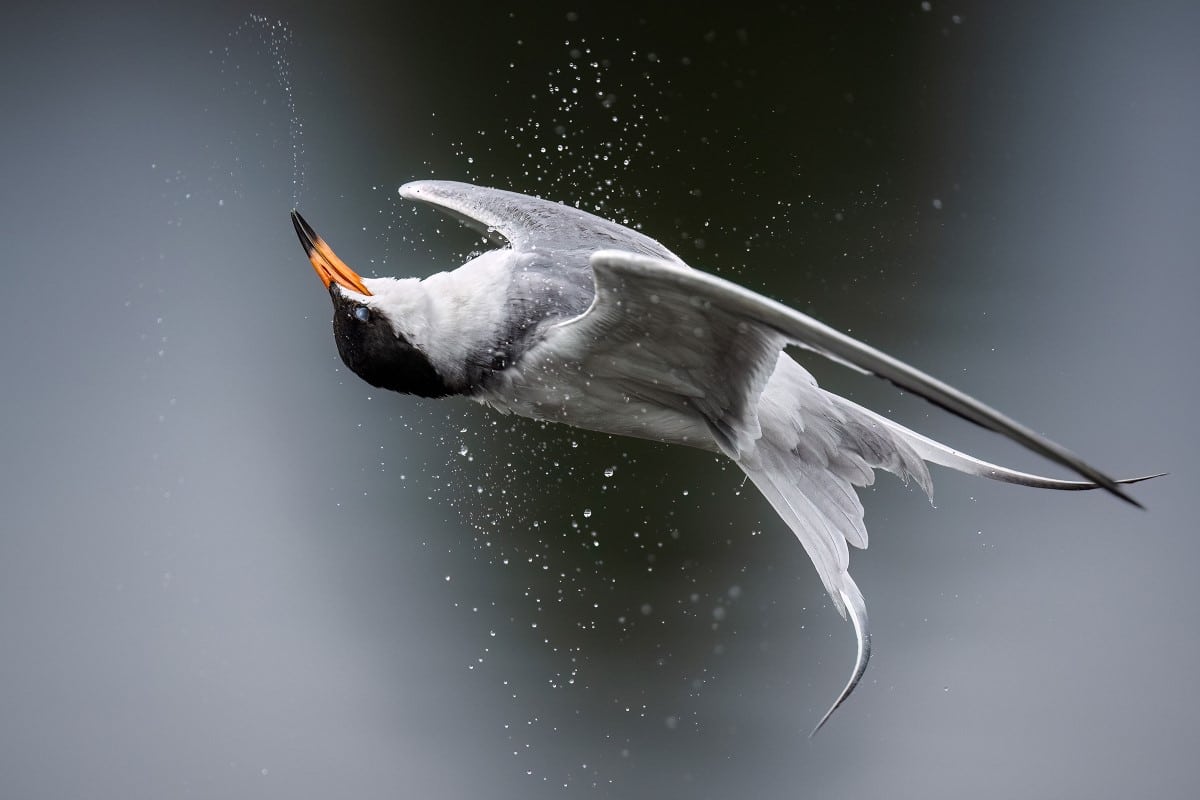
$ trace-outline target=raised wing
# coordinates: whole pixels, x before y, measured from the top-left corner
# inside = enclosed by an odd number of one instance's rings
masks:
[[[748,336],[764,345],[775,339],[798,345],[877,375],[961,417],[1003,435],[1086,478],[1090,482],[1136,506],[1142,506],[1124,492],[1118,482],[1059,445],[962,392],[878,350],[837,331],[808,316],[723,279],[664,260],[615,251],[596,252],[591,259],[597,292],[589,311],[560,325],[586,327],[608,336],[637,314],[637,324],[632,326],[645,343],[640,348],[653,353],[657,347],[687,339],[686,325],[695,320],[697,342],[710,335],[700,323],[707,320],[715,325],[711,338]],[[745,418],[756,407],[757,393],[762,387],[761,363],[746,363],[751,379],[742,383],[740,395],[731,399],[724,410],[726,425],[736,419],[736,429],[752,433],[756,423]],[[665,310],[692,309],[686,316],[665,314],[657,318],[652,309],[657,305]],[[765,354],[765,346],[755,350],[761,359]],[[709,370],[718,371],[723,367],[714,363]],[[725,349],[738,347],[734,343],[725,343]]]
[[[680,259],[655,240],[623,226],[573,207],[513,192],[448,181],[425,180],[403,184],[398,191],[402,197],[423,202],[436,207],[500,244],[508,243],[517,252],[538,251],[576,253],[610,249],[626,251],[682,264]]]

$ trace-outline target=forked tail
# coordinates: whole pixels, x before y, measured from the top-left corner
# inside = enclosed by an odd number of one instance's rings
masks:
[[[1085,491],[1103,488],[1099,484],[1089,481],[1057,479],[1019,471],[988,462],[961,452],[909,429],[844,398],[831,395],[842,406],[866,416],[902,439],[924,460],[965,473],[1004,482],[1039,488],[1070,491]],[[1125,485],[1137,483],[1166,475],[1165,472],[1131,478],[1114,480],[1116,484]]]
[[[795,533],[816,567],[838,611],[852,622],[857,640],[857,650],[853,669],[848,682],[810,734],[814,736],[856,688],[865,673],[870,659],[871,647],[868,618],[863,596],[847,570],[848,551],[844,525],[849,521],[846,517],[836,520],[838,510],[850,517],[854,510],[839,508],[820,492],[829,485],[816,487],[794,472],[772,469],[769,463],[752,469],[742,462],[742,468],[779,515]],[[847,487],[849,494],[858,505],[852,489]],[[857,517],[861,525],[861,509]]]
[[[856,658],[851,677],[834,702],[810,733],[809,738],[813,737],[825,724],[833,714],[855,689],[865,673],[871,654],[871,639],[868,624],[868,619],[864,600],[858,588],[848,573],[844,575],[846,584],[841,591],[841,597],[854,628],[857,642]]]
[[[854,624],[858,651],[849,681],[811,733],[819,731],[859,684],[868,664],[871,652],[868,619],[862,594],[849,574],[849,545],[866,548],[867,535],[856,487],[872,484],[875,470],[883,469],[918,485],[931,495],[932,487],[926,462],[995,480],[1055,490],[1087,490],[1101,487],[1089,481],[1060,480],[1010,469],[969,456],[915,432],[839,396],[822,391],[795,362],[782,359],[764,393],[758,410],[762,433],[753,449],[739,454],[736,461],[803,545],[837,610]],[[1115,481],[1119,484],[1137,483],[1156,475]]]

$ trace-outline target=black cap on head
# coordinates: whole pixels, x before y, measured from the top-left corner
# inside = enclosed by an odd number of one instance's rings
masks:
[[[338,352],[346,366],[371,385],[384,389],[431,398],[444,397],[454,393],[435,369],[426,355],[393,330],[391,323],[375,310],[344,294],[335,283],[329,290],[334,306],[333,329]]]

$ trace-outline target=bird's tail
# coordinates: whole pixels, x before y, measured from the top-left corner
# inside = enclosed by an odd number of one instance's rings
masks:
[[[857,639],[857,652],[849,681],[816,727],[820,728],[855,689],[865,672],[871,653],[867,613],[863,596],[848,571],[850,545],[864,549],[868,544],[862,506],[855,488],[873,483],[876,469],[886,470],[931,492],[930,477],[921,452],[908,444],[906,437],[852,407],[843,406],[837,396],[823,392],[804,368],[783,355],[761,396],[757,411],[762,433],[752,449],[737,455],[737,463],[801,542],[838,611],[851,620]]]
[[[860,415],[885,428],[904,441],[925,461],[968,474],[1004,482],[1039,488],[1070,491],[1084,491],[1102,488],[1099,484],[1089,481],[1057,479],[1016,470],[992,463],[961,452],[918,433],[839,396],[828,394],[830,398],[846,410]],[[1125,485],[1137,483],[1165,475],[1165,472],[1125,479],[1117,479],[1115,483]]]
[[[837,531],[817,531],[823,524],[822,514],[814,514],[814,505],[788,473],[773,469],[756,469],[739,462],[747,475],[779,515],[796,534],[815,565],[838,611],[852,622],[856,634],[857,648],[853,670],[847,683],[809,736],[814,735],[852,693],[865,673],[870,658],[871,644],[865,601],[859,589],[847,570],[848,554],[845,537]]]
[[[932,498],[932,482],[925,462],[992,479],[1035,487],[1064,490],[1084,490],[1098,488],[1093,482],[1063,480],[1012,470],[960,452],[906,428],[852,402],[820,389],[806,370],[784,355],[764,390],[757,410],[762,434],[749,451],[730,454],[804,546],[839,613],[852,620],[857,638],[857,653],[851,678],[813,733],[821,727],[854,690],[865,672],[871,651],[864,598],[849,573],[849,544],[863,549],[868,545],[862,506],[854,488],[872,484],[876,470],[882,469],[920,486]],[[1124,480],[1117,483],[1134,483],[1146,477]]]

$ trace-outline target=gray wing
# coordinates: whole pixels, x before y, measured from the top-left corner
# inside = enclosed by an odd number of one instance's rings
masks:
[[[500,244],[508,243],[517,252],[541,251],[560,254],[590,253],[604,249],[622,250],[681,264],[681,260],[658,242],[626,227],[573,207],[513,192],[448,181],[425,180],[403,184],[399,190],[401,196],[437,207]]]
[[[724,280],[664,260],[606,250],[591,256],[596,295],[585,313],[555,325],[546,334],[546,344],[605,385],[617,385],[626,397],[646,397],[665,407],[700,415],[720,448],[734,458],[800,540],[837,607],[852,619],[859,644],[851,678],[812,733],[816,732],[858,685],[871,654],[865,603],[849,573],[847,543],[866,547],[863,510],[853,487],[871,484],[875,469],[886,469],[931,491],[924,459],[989,478],[1055,489],[1104,488],[1133,503],[1114,481],[1057,445],[942,382],[787,307]],[[820,389],[804,369],[780,352],[787,343],[802,346],[886,379],[976,423],[1000,433],[1083,475],[1088,481],[1064,481],[1013,471],[966,456]]]
[[[783,342],[798,345],[876,375],[968,420],[1003,435],[1084,477],[1088,481],[1139,507],[1113,479],[1064,448],[966,394],[902,362],[794,310],[723,279],[661,259],[633,255],[624,251],[597,252],[590,259],[596,283],[594,302],[585,313],[555,327],[597,344],[610,369],[620,369],[622,363],[651,370],[684,357],[687,366],[678,389],[708,392],[718,386],[716,399],[704,412],[716,431],[730,431],[731,456],[758,431],[757,402]],[[659,372],[664,384],[672,374]]]

